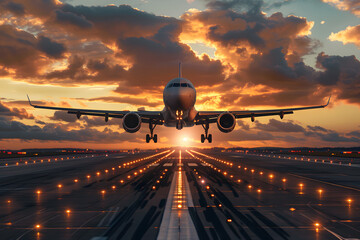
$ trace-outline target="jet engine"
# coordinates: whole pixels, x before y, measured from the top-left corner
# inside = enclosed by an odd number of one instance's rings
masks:
[[[217,125],[220,131],[226,133],[230,132],[235,128],[236,122],[235,116],[231,113],[227,112],[224,112],[219,115],[217,119]]]
[[[123,118],[122,124],[125,131],[130,133],[134,133],[138,131],[140,129],[141,125],[141,118],[137,113],[129,112]]]

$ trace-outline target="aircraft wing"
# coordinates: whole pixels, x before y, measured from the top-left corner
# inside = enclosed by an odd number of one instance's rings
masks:
[[[30,105],[35,108],[48,109],[53,110],[66,111],[70,114],[74,114],[79,118],[83,115],[97,116],[101,116],[105,118],[105,122],[106,121],[110,118],[123,118],[126,114],[130,112],[130,111],[125,111],[103,110],[81,109],[71,108],[55,107],[51,106],[47,106],[35,105],[31,103],[29,96],[27,96]],[[147,111],[143,110],[145,111],[131,111],[136,113],[141,117],[142,122],[147,123],[149,123],[150,119],[151,119],[157,123],[157,124],[162,125],[163,123],[163,117],[161,113],[161,111]]]
[[[235,111],[228,111],[228,112],[233,114],[236,118],[251,118],[252,121],[254,121],[256,117],[271,116],[278,115],[282,119],[285,115],[294,113],[294,111],[303,110],[322,108],[325,108],[329,104],[331,96],[330,96],[326,104],[324,105],[311,106],[294,108],[275,109],[269,110],[257,110]],[[222,113],[224,113],[224,111],[199,111],[197,116],[196,119],[196,124],[198,125],[206,123],[206,121],[209,123],[214,123],[217,121],[217,117]]]

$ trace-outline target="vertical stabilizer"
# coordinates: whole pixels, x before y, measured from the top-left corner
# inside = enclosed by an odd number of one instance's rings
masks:
[[[179,62],[179,78],[183,77],[181,75],[181,62]]]

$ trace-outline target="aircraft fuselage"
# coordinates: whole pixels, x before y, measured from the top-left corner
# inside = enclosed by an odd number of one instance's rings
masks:
[[[165,121],[164,126],[171,127],[176,126],[179,130],[183,127],[190,127],[194,125],[194,120],[197,114],[197,112],[194,107],[196,100],[196,91],[192,83],[188,79],[182,78],[176,78],[169,81],[164,90],[163,95],[163,99],[165,107],[162,113]]]

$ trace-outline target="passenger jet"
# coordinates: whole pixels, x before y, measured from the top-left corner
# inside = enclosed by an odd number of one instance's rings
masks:
[[[179,65],[179,77],[169,81],[165,87],[163,93],[163,97],[164,107],[162,111],[146,111],[142,108],[139,108],[138,111],[124,111],[102,110],[78,109],[47,106],[41,106],[32,104],[28,96],[29,104],[35,108],[39,108],[66,111],[70,114],[75,114],[78,119],[83,115],[99,116],[104,117],[106,123],[109,118],[121,118],[123,127],[126,132],[133,133],[137,132],[140,128],[142,123],[148,124],[150,133],[146,135],[146,142],[149,143],[152,139],[156,144],[158,137],[154,134],[154,130],[157,125],[163,125],[167,127],[176,127],[179,131],[184,127],[191,127],[195,125],[200,125],[204,128],[205,134],[201,134],[201,142],[204,143],[206,139],[211,144],[213,135],[208,133],[210,123],[216,123],[219,130],[225,133],[231,132],[235,127],[236,123],[236,119],[243,118],[250,118],[252,122],[258,117],[278,115],[282,120],[285,114],[293,114],[293,111],[310,109],[323,108],[327,106],[330,101],[330,96],[326,105],[322,105],[292,108],[265,110],[226,111],[197,111],[194,106],[196,101],[196,91],[194,85],[187,79],[181,77],[181,65]]]

